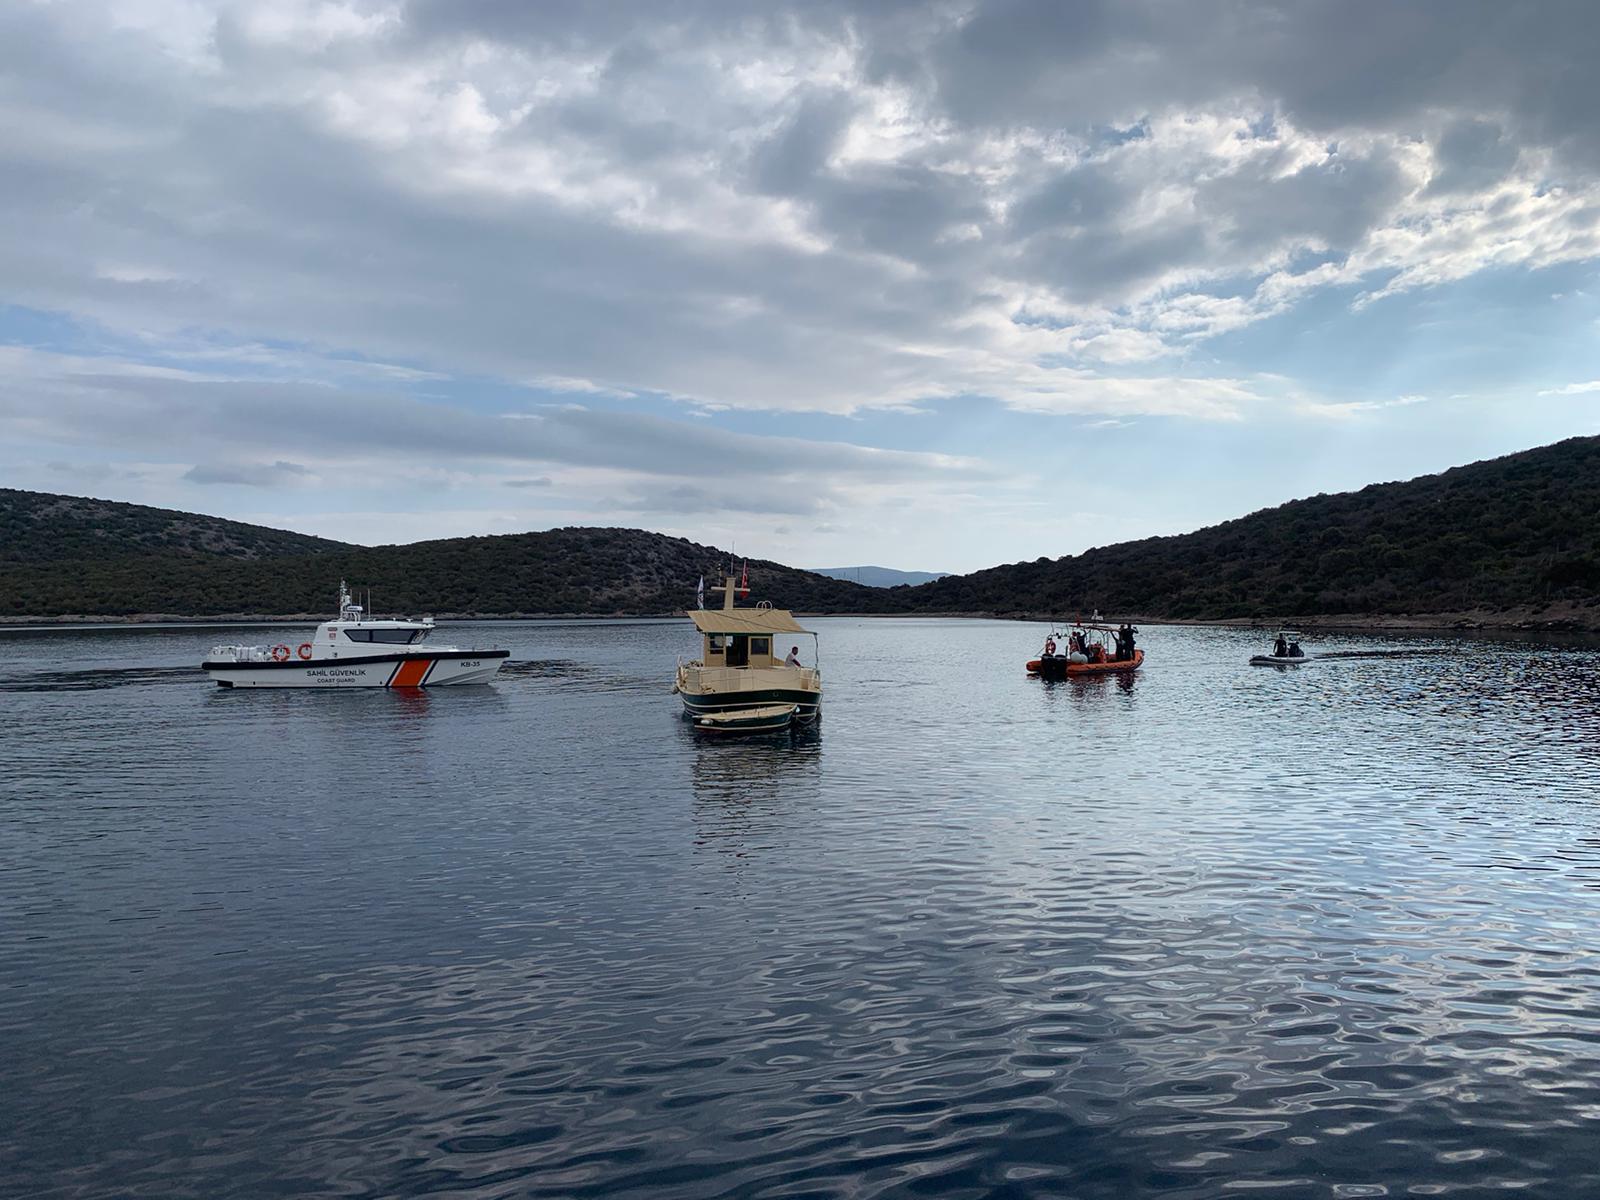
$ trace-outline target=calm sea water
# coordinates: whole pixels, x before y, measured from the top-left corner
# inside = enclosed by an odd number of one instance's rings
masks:
[[[1290,672],[1245,666],[1263,639],[1235,630],[1147,629],[1148,666],[1134,679],[1045,684],[1023,676],[1043,629],[996,622],[818,619],[828,692],[817,735],[706,745],[683,726],[668,687],[676,655],[697,649],[687,621],[457,626],[451,640],[509,645],[514,660],[494,687],[414,693],[224,692],[195,671],[210,629],[0,634],[0,1194],[32,1197],[409,1196],[531,1197],[1226,1196],[1599,1195],[1600,1180],[1600,652],[1580,645],[1424,639],[1444,656],[1313,665]]]

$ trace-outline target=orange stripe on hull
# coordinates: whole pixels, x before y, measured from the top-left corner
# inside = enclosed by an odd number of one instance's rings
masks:
[[[389,683],[389,687],[421,687],[429,669],[433,664],[433,660],[424,659],[412,659],[402,662]]]

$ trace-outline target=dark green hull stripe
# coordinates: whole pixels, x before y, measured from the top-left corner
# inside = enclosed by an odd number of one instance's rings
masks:
[[[776,704],[795,704],[799,706],[796,718],[806,720],[814,716],[820,704],[820,695],[811,692],[792,690],[769,689],[703,697],[680,693],[685,709],[693,715],[766,706]]]

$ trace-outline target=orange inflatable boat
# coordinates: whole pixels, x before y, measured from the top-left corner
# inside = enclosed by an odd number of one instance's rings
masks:
[[[1128,624],[1117,627],[1078,620],[1059,640],[1055,629],[1046,636],[1041,657],[1026,662],[1027,673],[1045,678],[1083,677],[1137,671],[1144,661],[1144,652],[1134,647],[1134,636],[1138,631]]]
[[[1027,673],[1048,677],[1074,677],[1134,671],[1139,668],[1144,660],[1144,651],[1136,648],[1131,659],[1080,663],[1069,662],[1064,658],[1038,659],[1027,662]]]

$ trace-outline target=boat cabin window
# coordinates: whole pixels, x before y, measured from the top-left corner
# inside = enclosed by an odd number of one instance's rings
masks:
[[[758,656],[770,656],[770,639],[765,637],[752,637],[750,640],[750,654]]]
[[[345,630],[346,639],[356,642],[395,644],[412,644],[424,640],[427,635],[427,630],[387,629]]]
[[[725,635],[713,634],[708,636],[708,644],[709,652],[713,654],[722,654],[725,649]]]
[[[744,667],[748,665],[750,645],[750,638],[740,635],[733,635],[729,637],[726,655],[726,667]]]

